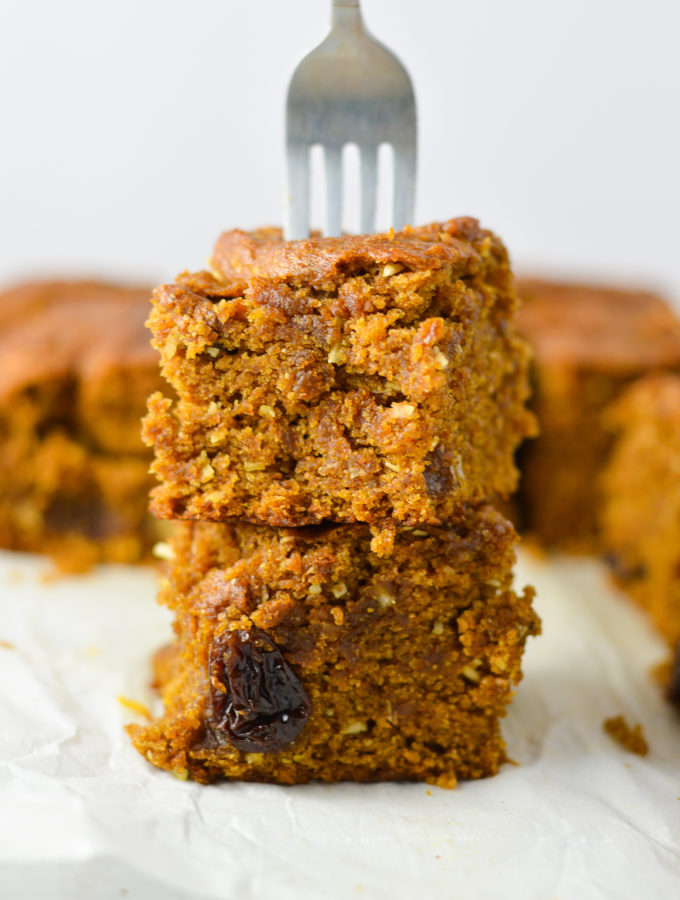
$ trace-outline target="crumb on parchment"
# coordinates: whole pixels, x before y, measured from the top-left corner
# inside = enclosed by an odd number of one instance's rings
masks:
[[[624,749],[637,755],[646,756],[649,750],[648,744],[645,738],[642,730],[642,726],[638,723],[631,727],[622,715],[604,719],[603,726],[604,731],[617,743]]]

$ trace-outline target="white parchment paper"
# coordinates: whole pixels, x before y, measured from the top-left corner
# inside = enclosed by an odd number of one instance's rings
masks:
[[[295,900],[382,898],[519,898],[523,899],[680,898],[680,716],[665,706],[647,671],[665,652],[642,617],[608,586],[603,570],[593,561],[519,559],[517,582],[535,584],[545,633],[528,643],[524,678],[504,725],[510,755],[519,765],[506,765],[497,777],[447,791],[418,784],[277,786],[233,784],[206,787],[178,780],[151,767],[129,744],[122,727],[135,716],[118,702],[119,694],[153,705],[149,684],[149,653],[169,638],[169,614],[155,605],[155,578],[152,572],[112,566],[89,576],[43,582],[44,560],[4,552],[0,556],[0,897],[60,900],[221,898]],[[642,724],[651,749],[646,759],[625,752],[602,732],[602,719],[620,713]]]

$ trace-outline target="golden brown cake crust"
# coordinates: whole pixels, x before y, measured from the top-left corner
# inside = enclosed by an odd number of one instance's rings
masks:
[[[14,549],[49,553],[63,570],[82,570],[101,560],[135,562],[148,554],[158,528],[146,513],[150,456],[139,435],[146,396],[161,385],[157,355],[150,345],[144,323],[148,314],[150,291],[91,282],[50,282],[29,283],[0,294],[0,545]]]
[[[178,664],[161,666],[166,715],[153,725],[129,727],[136,747],[155,765],[204,782],[220,777],[281,782],[412,779],[453,786],[457,779],[493,775],[506,756],[497,723],[521,674],[520,665],[525,637],[540,630],[528,590],[519,598],[510,589],[516,536],[510,525],[489,506],[473,512],[455,528],[406,529],[398,532],[392,557],[385,559],[369,551],[370,533],[365,525],[291,530],[236,523],[183,523],[174,538],[175,557],[160,599],[175,610]],[[298,738],[275,752],[237,750],[215,719],[214,704],[224,690],[211,667],[215,646],[236,630],[249,632],[259,628],[275,643],[305,689],[312,710]]]
[[[157,453],[153,469],[162,483],[153,492],[152,510],[160,517],[219,521],[238,518],[280,526],[302,526],[326,521],[366,522],[387,534],[386,551],[396,524],[434,524],[457,519],[467,504],[510,493],[516,482],[512,451],[534,425],[524,406],[527,393],[527,349],[512,329],[515,295],[506,252],[498,238],[465,218],[396,234],[282,243],[278,232],[231,233],[219,239],[210,273],[187,274],[155,291],[150,325],[165,375],[179,399],[152,396],[144,434]]]
[[[667,368],[680,370],[680,324],[668,304],[656,295],[642,291],[629,291],[605,287],[518,279],[518,292],[522,301],[517,318],[517,328],[534,350],[532,408],[539,421],[540,436],[523,447],[518,458],[522,474],[519,497],[523,527],[547,545],[570,551],[594,553],[599,551],[597,516],[600,502],[598,480],[611,449],[611,437],[603,423],[604,410],[635,377]]]
[[[460,218],[381,235],[348,235],[337,238],[314,237],[303,241],[284,242],[281,230],[276,228],[263,229],[250,233],[237,230],[225,233],[218,239],[212,259],[212,267],[238,291],[245,291],[253,277],[261,277],[276,282],[295,283],[321,289],[342,284],[352,272],[361,272],[373,267],[398,263],[411,271],[432,270],[449,265],[461,277],[481,268],[482,260],[475,246],[486,240],[501,244],[491,232],[481,228],[474,218]]]

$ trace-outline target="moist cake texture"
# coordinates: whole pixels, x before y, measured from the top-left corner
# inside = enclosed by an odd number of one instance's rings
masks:
[[[151,456],[139,436],[147,396],[161,385],[156,352],[150,347],[144,323],[149,311],[149,291],[83,281],[30,283],[0,294],[0,545],[7,548],[52,554],[62,570],[81,570],[98,561],[134,562],[146,557],[159,528],[147,512]]]
[[[396,526],[449,523],[464,515],[466,505],[508,495],[516,487],[515,448],[533,429],[533,420],[523,404],[527,396],[527,348],[514,332],[515,292],[506,252],[499,239],[470,219],[456,219],[395,234],[312,239],[284,244],[277,230],[226,233],[217,243],[209,272],[186,274],[155,290],[150,325],[164,374],[176,396],[152,395],[143,433],[156,454],[153,469],[161,483],[153,490],[152,511],[161,518],[219,521],[238,519],[278,526],[306,526],[327,521],[368,523],[376,536],[373,548],[388,553]]]
[[[524,279],[518,280],[518,292],[522,300],[516,326],[534,349],[532,407],[539,421],[540,437],[525,444],[520,452],[521,483],[519,492],[520,524],[547,545],[578,552],[597,552],[599,548],[597,519],[600,503],[599,478],[610,453],[612,438],[603,421],[604,409],[633,381],[642,375],[665,370],[680,370],[680,323],[663,298],[648,292]]]
[[[180,522],[173,538],[174,559],[161,589],[161,600],[175,611],[175,659],[165,650],[156,667],[166,711],[162,718],[148,726],[128,726],[135,746],[155,765],[204,782],[224,778],[293,784],[310,781],[418,779],[450,787],[459,779],[493,775],[506,757],[498,722],[521,675],[520,662],[526,636],[539,632],[539,622],[531,607],[532,589],[517,597],[510,588],[516,533],[492,507],[470,511],[456,526],[399,529],[390,559],[371,552],[367,525],[320,526],[294,530],[239,523]]]
[[[617,435],[610,462],[603,475],[602,537],[604,548],[617,581],[646,611],[654,624],[680,658],[680,377],[667,375],[646,378],[632,386],[609,411],[608,422]],[[677,674],[677,701],[680,705],[680,669]]]

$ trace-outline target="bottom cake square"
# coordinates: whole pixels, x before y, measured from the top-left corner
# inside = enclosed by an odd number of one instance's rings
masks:
[[[180,523],[173,538],[173,560],[161,589],[161,601],[175,610],[175,658],[164,652],[156,673],[165,706],[164,717],[147,726],[128,726],[135,746],[154,765],[205,783],[222,778],[269,782],[423,780],[452,788],[457,780],[493,775],[506,757],[498,723],[521,675],[521,659],[526,637],[541,630],[532,606],[533,589],[516,596],[511,587],[516,535],[511,525],[491,507],[482,507],[457,526],[399,530],[391,558],[382,558],[370,551],[371,531],[361,524],[286,530],[240,523]]]

